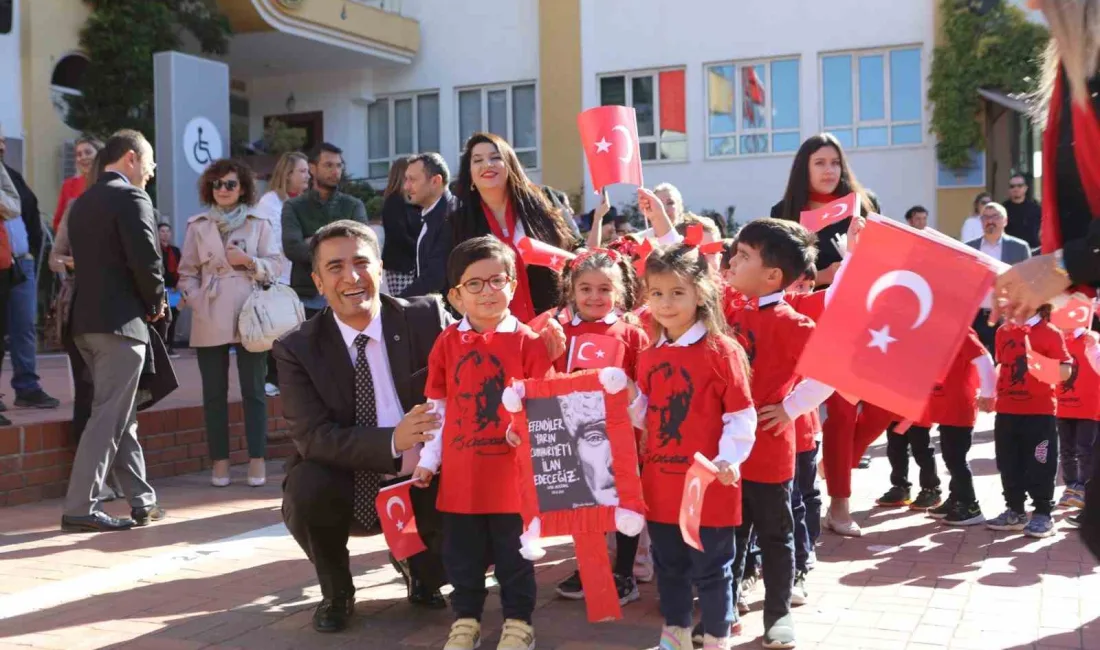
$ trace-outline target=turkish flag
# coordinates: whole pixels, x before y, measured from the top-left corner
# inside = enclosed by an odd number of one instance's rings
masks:
[[[679,517],[679,525],[683,539],[690,546],[701,552],[703,548],[699,533],[705,493],[710,484],[716,479],[718,468],[703,455],[697,452],[694,456],[694,461],[686,473]]]
[[[859,215],[859,202],[857,193],[851,193],[817,209],[800,212],[800,223],[809,230],[816,233],[825,228],[849,217]]]
[[[549,267],[559,272],[563,270],[565,263],[575,258],[575,254],[568,252],[536,239],[528,237],[523,237],[516,244],[524,263],[530,265]]]
[[[621,183],[643,186],[642,165],[638,140],[636,113],[633,108],[621,106],[602,106],[582,112],[578,118],[578,125],[585,154],[595,189],[600,192],[609,185]]]
[[[1063,331],[1071,332],[1079,328],[1090,328],[1093,320],[1095,304],[1091,298],[1079,292],[1075,292],[1056,310],[1051,313],[1051,323]]]
[[[594,334],[583,334],[572,339],[570,346],[567,369],[568,372],[584,369],[601,369],[607,367],[622,367],[625,354],[625,347],[623,342],[610,336]]]
[[[1045,384],[1058,385],[1062,383],[1060,368],[1061,362],[1036,352],[1031,348],[1030,341],[1026,339],[1027,345],[1027,352],[1028,370],[1034,377]]]
[[[393,556],[398,560],[404,560],[427,549],[418,532],[410,494],[412,480],[380,488],[375,504],[386,542]]]
[[[994,271],[980,256],[944,244],[909,227],[877,215],[870,215],[857,247],[848,260],[843,274],[833,287],[829,307],[823,312],[798,364],[797,373],[834,387],[838,392],[864,400],[914,422],[921,421],[926,403],[935,383],[943,377],[963,341],[981,301],[996,276]]]

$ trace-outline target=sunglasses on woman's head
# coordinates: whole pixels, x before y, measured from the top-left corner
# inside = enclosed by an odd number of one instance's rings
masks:
[[[211,185],[214,190],[219,190],[224,189],[228,191],[235,191],[239,186],[239,181],[231,180],[224,181],[219,179],[212,182]]]

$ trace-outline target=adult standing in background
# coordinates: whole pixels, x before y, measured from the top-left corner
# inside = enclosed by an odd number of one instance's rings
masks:
[[[409,159],[406,171],[403,192],[410,204],[419,208],[422,225],[417,237],[416,258],[416,278],[400,295],[406,297],[445,292],[447,287],[445,268],[452,246],[452,234],[449,223],[451,216],[457,209],[457,200],[448,189],[450,174],[446,162],[439,153],[421,153]]]
[[[311,318],[326,306],[325,297],[319,294],[311,278],[310,239],[318,229],[330,223],[343,219],[350,219],[367,225],[366,206],[358,199],[338,190],[345,168],[342,149],[324,141],[312,153],[309,159],[309,171],[312,178],[312,187],[299,196],[288,200],[284,204],[281,217],[283,254],[292,264],[290,283],[302,301],[307,318]]]
[[[1053,35],[1047,51],[1044,79],[1046,126],[1044,136],[1041,255],[1025,260],[998,277],[995,287],[995,317],[1002,314],[1021,321],[1031,316],[1037,308],[1073,286],[1100,287],[1100,59],[1097,55],[1100,33],[1096,20],[1100,13],[1100,0],[1029,0],[1028,7],[1042,11]],[[1100,559],[1100,463],[1094,463],[1092,476],[1086,487],[1085,507],[1081,515],[1067,519],[1082,527],[1082,538],[1093,554]],[[1094,447],[1094,455],[1100,452],[1100,444]]]
[[[981,216],[984,206],[993,201],[990,193],[982,191],[975,198],[973,204],[973,214],[965,219],[961,229],[960,240],[965,243],[982,237],[983,231]]]
[[[383,283],[386,292],[394,296],[402,296],[407,288],[417,277],[416,260],[417,244],[423,221],[421,209],[409,202],[404,190],[406,171],[410,161],[409,157],[403,156],[394,161],[390,168],[387,185],[383,193],[382,223],[385,236],[382,245]]]
[[[178,284],[181,253],[180,249],[172,244],[173,238],[173,229],[170,223],[162,221],[158,224],[158,237],[164,269],[166,291],[169,296],[169,305],[171,320],[168,329],[165,343],[170,356],[175,354],[174,348],[175,340],[175,330],[179,312],[178,304],[179,298]]]
[[[1003,205],[1007,213],[1008,222],[1005,231],[1008,235],[1026,241],[1031,248],[1036,250],[1040,245],[1040,226],[1042,218],[1042,213],[1040,204],[1029,196],[1029,186],[1026,178],[1023,174],[1017,173],[1010,177],[1009,186],[1009,197],[1004,201]]]
[[[282,213],[285,202],[300,195],[308,189],[310,178],[308,157],[299,152],[289,152],[281,155],[274,168],[268,186],[268,190],[260,199],[254,209],[254,215],[267,219],[271,225],[274,241],[280,253],[282,270],[278,278],[280,284],[291,285],[291,264],[282,251]],[[270,351],[267,356],[267,370],[264,389],[268,397],[279,396],[277,367]]]
[[[52,227],[55,234],[59,231],[61,219],[70,203],[82,194],[88,185],[95,182],[87,178],[92,170],[96,155],[103,147],[102,141],[90,136],[82,136],[75,141],[74,148],[74,158],[77,174],[66,179],[62,185],[52,222]]]
[[[9,298],[12,281],[12,270],[13,262],[10,243],[6,229],[0,229],[0,358],[4,351],[7,326],[7,303]],[[18,193],[8,173],[5,165],[0,165],[0,219],[5,220],[18,217],[21,210],[21,204]],[[11,421],[0,413],[0,426],[11,426]],[[2,134],[0,134],[0,142],[2,142]]]
[[[13,268],[15,279],[8,302],[8,332],[13,371],[11,385],[15,393],[15,405],[21,407],[47,409],[58,408],[60,401],[50,396],[42,389],[37,371],[37,315],[38,293],[36,256],[42,252],[43,231],[37,198],[17,171],[7,166],[7,171],[18,193],[21,203],[21,218],[4,220],[15,261]],[[0,159],[6,151],[6,141],[0,132]],[[6,408],[0,402],[0,411]]]
[[[907,224],[918,230],[923,230],[928,227],[929,214],[926,208],[921,205],[915,205],[906,211],[904,217]]]
[[[120,530],[162,519],[165,514],[146,478],[143,453],[137,438],[136,395],[150,340],[148,323],[163,318],[166,310],[163,278],[153,205],[143,189],[155,170],[152,147],[138,131],[122,130],[111,137],[100,154],[105,167],[98,181],[74,202],[68,222],[74,267],[95,271],[77,275],[71,322],[74,343],[91,370],[94,392],[91,415],[76,452],[66,494],[61,526],[63,530],[88,531]],[[131,519],[116,519],[99,510],[97,499],[113,464],[131,504]]]
[[[275,281],[280,271],[282,259],[268,220],[255,215],[256,188],[252,171],[241,162],[220,158],[209,165],[200,178],[199,189],[202,204],[209,210],[189,218],[179,270],[179,287],[192,313],[190,344],[196,351],[202,383],[204,417],[210,456],[213,463],[211,482],[215,487],[226,487],[230,482],[229,413],[228,405],[230,348],[235,347],[249,459],[248,485],[256,487],[266,483],[265,459],[267,426],[266,396],[263,389],[267,352],[250,352],[241,346],[238,322],[242,308],[256,285]]]
[[[968,245],[995,259],[1008,264],[1015,264],[1031,257],[1031,249],[1026,241],[1007,234],[1006,229],[1008,219],[1005,207],[995,202],[990,202],[985,205],[982,211],[983,237],[967,242]],[[982,343],[991,354],[995,353],[994,347],[996,326],[989,324],[993,298],[986,296],[975,318],[973,325]]]

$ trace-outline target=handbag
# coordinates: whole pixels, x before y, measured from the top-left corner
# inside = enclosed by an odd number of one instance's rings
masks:
[[[304,309],[296,293],[288,286],[276,283],[268,285],[257,285],[246,300],[238,320],[238,330],[242,346],[250,352],[265,352],[271,349],[275,340],[294,329],[306,319]]]

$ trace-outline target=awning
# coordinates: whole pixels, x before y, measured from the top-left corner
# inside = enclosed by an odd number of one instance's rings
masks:
[[[978,94],[987,100],[1010,110],[1023,114],[1029,113],[1031,109],[1025,94],[1006,94],[1000,91],[996,90],[980,88]]]

